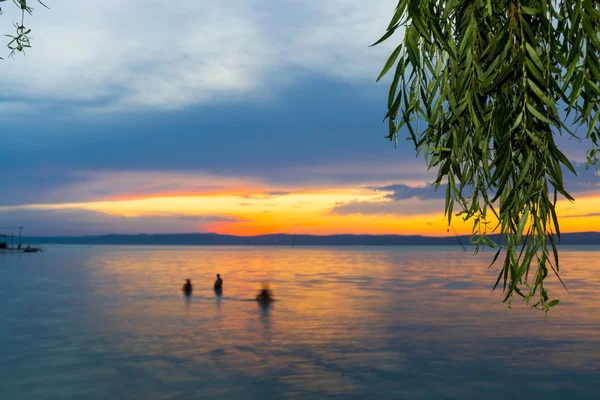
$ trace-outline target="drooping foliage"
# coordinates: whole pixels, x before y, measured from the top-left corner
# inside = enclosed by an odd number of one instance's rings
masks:
[[[502,282],[506,302],[516,294],[526,299],[527,304],[545,311],[559,302],[549,299],[543,282],[552,268],[558,277],[559,259],[556,245],[561,235],[555,209],[558,196],[573,200],[564,188],[563,167],[576,174],[574,168],[555,142],[556,135],[566,134],[589,140],[588,164],[598,168],[600,85],[600,0],[400,0],[384,36],[375,44],[397,37],[402,39],[385,64],[378,80],[390,71],[394,73],[388,100],[389,139],[397,142],[400,129],[405,127],[418,153],[423,153],[428,167],[437,169],[436,188],[447,183],[445,210],[449,224],[456,208],[456,215],[473,221],[473,241],[476,251],[483,245],[498,248],[492,266],[503,253],[504,259],[494,289]],[[502,240],[492,241],[489,233],[500,233]]]
[[[6,35],[9,39],[8,47],[10,51],[9,55],[14,56],[15,52],[24,52],[26,48],[31,47],[31,37],[28,35],[31,33],[31,29],[25,27],[25,14],[31,15],[33,11],[33,8],[29,6],[27,0],[11,0],[21,11],[21,18],[20,22],[14,22],[13,24],[16,30],[14,34],[10,35]],[[41,0],[37,0],[38,3],[47,8],[47,7]],[[0,4],[0,15],[3,13],[2,4]],[[5,3],[8,0],[0,0],[0,3]],[[31,0],[28,2],[31,3]]]

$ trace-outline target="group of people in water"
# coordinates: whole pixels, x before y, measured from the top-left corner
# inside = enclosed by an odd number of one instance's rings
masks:
[[[272,292],[269,288],[267,284],[262,284],[262,287],[255,299],[257,301],[263,303],[268,303],[274,300],[272,294]],[[217,294],[221,294],[223,286],[223,280],[219,274],[216,275],[217,278],[214,284],[214,289]],[[193,289],[192,284],[190,279],[186,279],[186,282],[183,286],[182,290],[186,296],[191,296]]]

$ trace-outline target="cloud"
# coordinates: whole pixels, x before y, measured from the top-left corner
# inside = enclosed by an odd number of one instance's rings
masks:
[[[271,191],[266,193],[265,194],[265,195],[272,196],[283,196],[291,194],[289,193],[291,192],[281,191]]]
[[[566,215],[559,217],[562,218],[574,218],[591,217],[595,217],[600,216],[600,212],[595,212],[593,213],[580,214],[572,215]]]
[[[36,111],[34,107],[26,102],[22,101],[0,101],[0,121],[18,121],[22,120],[22,115],[26,113],[31,114],[32,111]]]
[[[397,216],[410,215],[428,215],[436,213],[443,215],[444,203],[442,200],[434,199],[423,200],[415,198],[410,199],[377,201],[359,201],[349,202],[341,204],[336,204],[329,213],[337,215],[351,215],[355,214],[366,215],[393,215]]]
[[[441,185],[436,192],[433,185],[416,186],[411,186],[401,183],[396,184],[381,186],[373,186],[365,189],[374,192],[381,192],[386,193],[379,201],[356,201],[341,203],[337,202],[331,210],[331,214],[346,215],[356,214],[369,215],[423,215],[436,213],[443,213],[445,194],[445,185]]]
[[[87,181],[85,177],[78,174],[68,174],[54,168],[48,168],[45,170],[32,170],[25,168],[2,168],[2,174],[0,174],[0,206],[8,206],[32,203],[46,203],[68,201],[70,197],[79,200],[85,200],[91,198],[93,189],[87,194],[81,193],[81,189],[76,189],[86,185]]]
[[[402,183],[381,186],[373,186],[366,188],[371,191],[387,193],[378,201],[358,201],[338,203],[331,209],[331,214],[347,215],[351,214],[374,215],[404,215],[427,214],[438,212],[443,213],[447,184],[442,184],[436,191],[434,185],[420,185],[412,186]],[[574,165],[578,173],[578,177],[574,176],[565,181],[566,189],[574,195],[597,194],[600,190],[600,180],[595,169],[585,169],[585,164],[577,163]],[[600,213],[589,213],[571,216],[564,216],[561,218],[591,217],[600,215]],[[464,194],[469,195],[468,190]]]
[[[365,190],[375,190],[379,188],[376,184],[384,187],[393,182],[401,181],[417,186],[421,185],[435,177],[435,172],[427,171],[425,166],[420,160],[410,161],[403,160],[400,153],[393,154],[380,161],[375,157],[359,157],[355,160],[351,161],[305,163],[305,165],[290,167],[286,165],[264,171],[264,178],[269,182],[275,183],[283,187],[292,182],[296,185],[324,186],[341,185],[365,186]],[[374,152],[381,159],[381,152]]]
[[[573,175],[571,171],[565,170],[563,174],[565,187],[568,192],[577,198],[577,194],[596,193],[600,192],[600,177],[596,169],[591,165],[587,170],[584,163],[573,163],[574,167],[577,172],[577,176]]]
[[[262,199],[288,196],[292,194],[309,190],[325,190],[333,188],[353,188],[376,184],[383,184],[400,179],[418,184],[429,178],[422,167],[400,168],[400,161],[393,164],[362,161],[351,164],[316,164],[290,167],[286,165],[269,169],[254,165],[250,165],[244,169],[225,171],[207,170],[79,170],[54,167],[39,169],[13,167],[5,168],[0,176],[0,184],[3,189],[0,193],[0,206],[26,204],[65,203],[127,199],[142,197],[165,196],[182,196],[198,194],[236,194],[248,199]]]
[[[210,227],[216,223],[228,224],[244,222],[244,219],[227,216],[214,215],[186,216],[166,213],[156,216],[127,217],[92,211],[67,209],[68,210],[24,210],[4,211],[0,213],[1,221],[0,230],[1,234],[12,232],[6,227],[17,226],[24,226],[23,235],[29,236],[80,235],[93,235],[111,233],[119,234],[162,233],[211,232]]]
[[[291,195],[293,193],[289,191],[280,191],[276,190],[274,191],[270,191],[245,195],[242,196],[242,198],[250,200],[257,200],[274,198]],[[245,205],[249,205],[253,203],[244,203]]]
[[[100,3],[76,0],[50,2],[51,10],[40,8],[26,22],[33,30],[33,47],[25,56],[3,61],[10,64],[0,79],[4,97],[18,101],[67,102],[78,107],[109,110],[156,109],[175,109],[209,102],[272,97],[278,86],[291,84],[304,73],[321,75],[343,80],[373,82],[390,51],[392,43],[368,49],[368,45],[378,39],[384,31],[396,5],[394,0],[385,0],[367,4],[361,0],[298,1],[286,0],[267,6],[260,0],[234,0],[227,2],[184,0],[174,3],[155,0],[105,0]],[[18,19],[16,15],[7,13],[2,20]]]
[[[446,193],[446,185],[441,185],[436,191],[434,186],[432,185],[419,186],[415,187],[402,184],[395,184],[386,186],[371,188],[375,191],[392,192],[392,193],[385,195],[385,198],[393,200],[401,200],[413,198],[424,199],[445,199]]]
[[[201,172],[185,171],[170,172],[166,171],[67,171],[56,169],[46,171],[25,171],[21,173],[10,174],[0,177],[4,190],[0,192],[0,206],[18,205],[32,203],[42,204],[49,203],[71,203],[91,201],[123,199],[158,196],[184,196],[194,194],[262,192],[269,190],[269,186],[259,180],[246,177],[218,176]]]

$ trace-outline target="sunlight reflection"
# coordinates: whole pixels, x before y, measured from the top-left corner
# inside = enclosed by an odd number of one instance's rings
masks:
[[[515,300],[512,309],[501,303],[501,292],[490,292],[499,267],[486,269],[494,253],[486,252],[474,257],[455,248],[363,247],[158,247],[110,246],[90,249],[76,246],[49,249],[40,265],[24,263],[35,258],[10,258],[19,263],[0,270],[0,300],[7,306],[0,332],[0,349],[9,362],[0,371],[9,378],[8,393],[20,393],[30,387],[40,387],[57,398],[65,386],[86,392],[93,388],[101,399],[118,392],[122,398],[184,398],[199,392],[203,398],[297,398],[339,396],[347,398],[395,398],[399,392],[408,398],[430,397],[481,398],[487,393],[516,396],[523,388],[564,395],[566,386],[591,389],[600,369],[600,326],[594,310],[600,302],[599,247],[565,248],[562,252],[562,275],[573,297],[565,292],[554,277],[548,278],[550,294],[562,300],[546,319]],[[253,299],[262,282],[269,282],[277,300],[265,308]],[[194,286],[191,297],[183,296],[182,283],[189,278]],[[222,294],[215,293],[213,283],[218,272],[224,281]]]
[[[571,368],[583,367],[598,355],[577,354],[582,333],[597,341],[592,329],[597,326],[597,316],[587,311],[590,304],[600,304],[599,279],[587,252],[563,252],[563,276],[573,296],[569,297],[552,278],[549,291],[562,299],[563,305],[554,309],[548,321],[524,307],[516,298],[511,311],[501,304],[501,293],[490,291],[497,269],[486,270],[492,254],[471,257],[457,252],[415,252],[343,249],[162,248],[147,251],[125,251],[99,255],[90,260],[99,281],[111,281],[115,284],[98,286],[98,295],[119,298],[122,303],[114,312],[112,326],[122,333],[124,349],[140,355],[158,355],[167,353],[209,364],[218,361],[246,373],[261,375],[260,369],[250,373],[245,367],[251,364],[263,365],[270,356],[285,365],[304,365],[300,369],[304,385],[310,380],[320,391],[326,379],[339,380],[337,375],[324,374],[319,361],[333,357],[332,362],[348,363],[344,349],[354,348],[352,362],[370,364],[374,354],[382,353],[376,358],[389,359],[384,347],[392,340],[409,338],[411,345],[426,349],[428,343],[444,343],[466,360],[474,359],[499,340],[530,336],[542,343],[559,339],[571,342],[571,357],[560,350],[548,349],[555,364]],[[270,281],[279,301],[266,309],[251,303],[260,282]],[[182,297],[179,286],[183,277],[191,277],[195,293],[183,309],[175,298]],[[222,296],[216,296],[211,287],[214,275],[218,271],[225,280]],[[506,324],[508,318],[516,318],[527,322],[514,328]],[[518,357],[505,360],[508,364],[523,365],[524,359]],[[392,357],[388,362],[391,368],[405,368]],[[536,361],[540,356],[526,353],[528,362]],[[356,352],[367,358],[357,361]],[[566,324],[572,327],[567,330],[559,329]],[[385,368],[386,362],[381,362],[378,368]],[[324,380],[313,379],[316,373]],[[338,381],[337,389],[346,385]],[[436,333],[441,327],[443,336]]]

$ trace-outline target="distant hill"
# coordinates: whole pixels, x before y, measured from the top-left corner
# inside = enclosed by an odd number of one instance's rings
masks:
[[[23,243],[40,244],[74,244],[97,245],[243,245],[314,246],[420,246],[461,245],[469,246],[469,236],[430,237],[417,235],[354,235],[346,234],[322,236],[309,235],[274,234],[254,236],[242,236],[224,235],[212,233],[185,233],[181,234],[148,234],[126,235],[75,236],[33,237],[24,238]],[[600,245],[600,232],[585,232],[581,233],[567,233],[562,235],[561,245]]]

